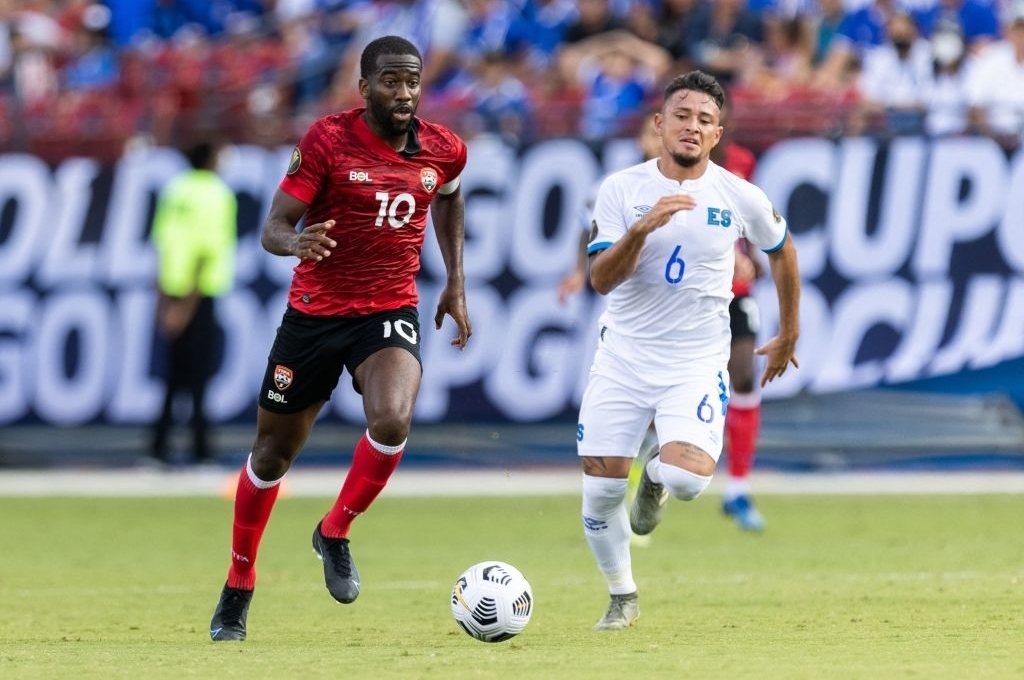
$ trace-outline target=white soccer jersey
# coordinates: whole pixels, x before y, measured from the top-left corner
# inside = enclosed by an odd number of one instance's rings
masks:
[[[674,384],[696,360],[724,361],[728,358],[730,339],[728,306],[731,300],[736,240],[742,237],[767,253],[783,246],[788,226],[761,189],[711,162],[702,177],[680,183],[663,176],[655,158],[610,175],[600,184],[593,215],[596,228],[587,249],[590,255],[609,248],[663,196],[674,192],[691,194],[698,203],[694,210],[677,213],[670,222],[647,236],[636,271],[607,296],[607,307],[600,322],[616,340],[610,343],[618,355],[654,384]]]

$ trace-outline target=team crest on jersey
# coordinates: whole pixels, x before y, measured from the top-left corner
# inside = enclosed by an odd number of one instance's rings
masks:
[[[637,218],[641,218],[649,212],[653,207],[649,205],[640,205],[638,206],[633,206],[634,216]]]
[[[438,176],[436,171],[432,168],[427,167],[421,170],[421,183],[423,187],[428,193],[432,193],[437,186],[438,182]]]
[[[297,145],[293,150],[287,171],[287,175],[292,175],[297,172],[301,164],[301,153]]]
[[[278,389],[283,392],[289,388],[293,380],[293,374],[292,370],[282,365],[276,365],[274,371],[274,382]]]

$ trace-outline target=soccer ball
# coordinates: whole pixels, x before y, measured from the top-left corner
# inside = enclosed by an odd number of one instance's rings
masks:
[[[499,561],[484,561],[469,567],[455,582],[451,596],[451,610],[456,621],[467,634],[476,639],[485,642],[498,642],[510,639],[521,632],[530,620],[533,608],[533,596],[531,586],[519,570],[509,564]]]

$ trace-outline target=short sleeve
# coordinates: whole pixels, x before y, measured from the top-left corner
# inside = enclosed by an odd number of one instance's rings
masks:
[[[628,227],[624,218],[622,209],[623,197],[621,188],[615,180],[614,175],[601,182],[594,203],[593,216],[590,240],[587,251],[589,255],[605,250],[619,240],[625,233]]]
[[[282,191],[307,204],[311,203],[324,185],[328,176],[329,163],[325,153],[326,145],[324,141],[324,124],[322,119],[311,126],[293,150],[285,176],[279,186]]]
[[[748,183],[741,199],[742,204],[741,209],[743,233],[740,235],[767,254],[780,249],[784,243],[788,230],[788,226],[786,220],[773,205],[764,192],[760,188]]]
[[[467,146],[463,140],[453,133],[451,133],[451,142],[453,146],[451,157],[443,169],[445,175],[444,182],[447,183],[459,177],[467,164],[468,152]]]

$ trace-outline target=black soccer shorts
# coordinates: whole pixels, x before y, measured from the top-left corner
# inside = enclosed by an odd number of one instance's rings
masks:
[[[420,331],[417,309],[404,308],[357,317],[322,317],[306,315],[289,306],[284,315],[271,350],[258,401],[260,406],[270,411],[283,414],[301,411],[313,404],[329,399],[345,368],[353,378],[353,386],[358,393],[363,393],[354,376],[356,368],[368,357],[379,350],[390,347],[400,347],[407,350],[420,362]]]
[[[735,296],[729,305],[730,328],[733,339],[756,337],[760,326],[760,320],[759,311],[755,299],[751,296]]]

